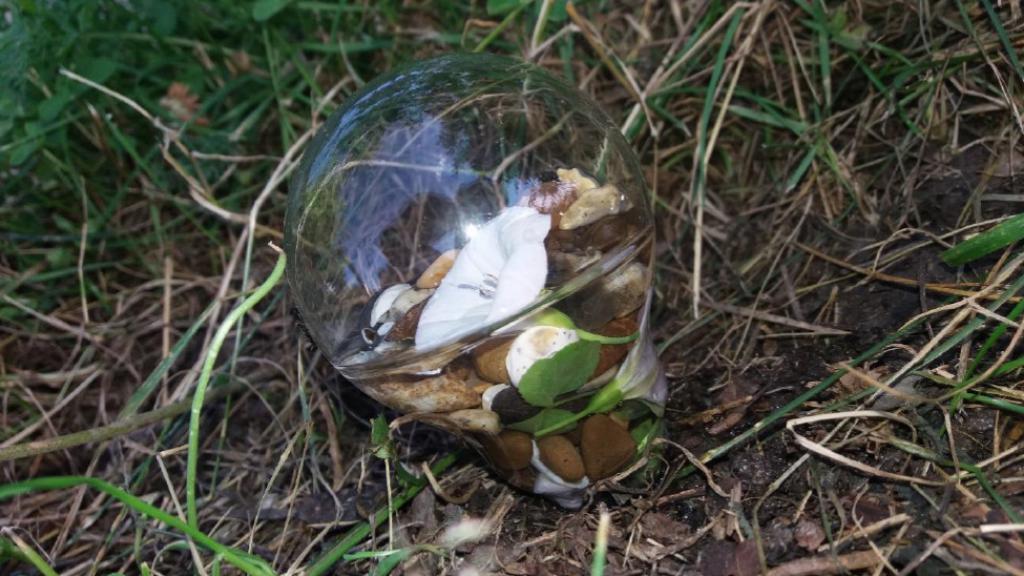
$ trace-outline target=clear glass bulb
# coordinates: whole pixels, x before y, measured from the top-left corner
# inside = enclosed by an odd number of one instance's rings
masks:
[[[542,69],[522,61],[487,55],[451,55],[420,62],[381,77],[354,94],[321,128],[291,181],[285,237],[291,294],[310,335],[335,368],[366,393],[386,405],[457,433],[482,451],[494,468],[515,486],[546,495],[567,506],[578,505],[587,486],[628,466],[656,431],[665,401],[665,386],[647,330],[653,238],[651,202],[637,158],[612,121],[591,99]]]

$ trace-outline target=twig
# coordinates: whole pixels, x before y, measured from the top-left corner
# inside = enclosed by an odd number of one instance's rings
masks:
[[[928,291],[944,294],[968,297],[975,296],[978,292],[950,287],[946,285],[931,283],[922,284],[918,281],[873,270],[847,262],[841,259],[831,256],[803,243],[794,242],[797,247],[814,256],[833,264],[856,272],[869,278],[915,288],[923,288]],[[998,300],[1002,294],[986,294],[982,297],[989,300]],[[1020,301],[1021,297],[1015,296],[1007,300],[1015,303]]]
[[[882,562],[874,552],[870,550],[855,552],[839,556],[823,556],[797,559],[767,571],[766,576],[821,576],[835,574],[844,574],[851,571],[860,570],[873,567]]]
[[[946,482],[910,476],[889,472],[860,462],[840,454],[795,432],[795,427],[816,422],[848,418],[882,418],[903,424],[912,430],[916,431],[912,423],[904,418],[887,412],[871,410],[860,410],[847,412],[819,414],[789,420],[786,424],[787,429],[791,432],[796,440],[803,448],[828,459],[854,468],[864,473],[892,480],[936,486],[944,486]]]
[[[786,317],[745,307],[741,307],[723,303],[716,303],[702,300],[701,305],[716,310],[731,314],[741,315],[765,322],[777,324],[808,331],[810,336],[844,336],[849,335],[850,331],[822,326],[798,320],[794,320]]]
[[[192,399],[189,398],[152,411],[139,414],[120,420],[108,425],[63,435],[48,439],[0,448],[0,462],[35,456],[86,444],[101,442],[125,435],[135,430],[140,429],[186,412],[191,404]],[[242,387],[242,382],[237,382],[218,388],[208,396],[207,401],[215,401],[236,391]]]

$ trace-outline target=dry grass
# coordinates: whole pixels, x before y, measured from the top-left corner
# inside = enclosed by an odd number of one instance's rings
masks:
[[[75,98],[55,117],[68,129],[64,141],[44,140],[21,165],[12,164],[23,143],[15,130],[0,148],[4,186],[0,264],[0,457],[4,483],[63,474],[101,478],[184,523],[189,401],[216,331],[227,315],[270,271],[276,255],[266,244],[280,238],[286,177],[323,115],[364,79],[402,60],[453,49],[445,42],[521,55],[570,78],[611,112],[642,157],[657,206],[659,255],[653,327],[673,387],[666,440],[630,474],[605,482],[581,512],[568,513],[504,487],[465,455],[428,483],[413,483],[373,454],[368,423],[380,409],[339,380],[292,322],[286,293],[277,289],[243,318],[221,352],[202,414],[197,479],[198,529],[218,543],[259,556],[277,572],[302,573],[332,548],[349,554],[332,570],[362,574],[393,562],[393,573],[590,573],[599,532],[609,574],[657,574],[1000,573],[1024,573],[1024,472],[1019,290],[1024,282],[1018,245],[957,269],[941,263],[941,251],[1018,210],[1023,73],[1015,53],[1024,40],[1024,22],[1016,3],[820,2],[667,2],[583,3],[559,19],[558,2],[541,1],[506,15],[446,4],[333,10],[300,1],[261,26],[262,33],[221,43],[198,33],[156,47],[125,34],[122,46],[190,61],[198,104],[177,92],[178,114],[157,100],[175,78],[111,76],[98,82],[38,61],[26,74],[32,95],[68,90]],[[46,564],[64,574],[233,572],[206,544],[101,492],[82,487],[0,493],[0,569],[20,574]],[[447,436],[416,425],[399,430],[391,467],[415,473],[454,448]],[[390,501],[398,512],[373,515]]]

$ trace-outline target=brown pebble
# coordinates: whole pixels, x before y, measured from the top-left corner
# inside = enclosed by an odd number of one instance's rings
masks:
[[[632,236],[634,229],[630,227],[625,215],[602,219],[584,228],[584,238],[589,247],[599,250],[604,250],[623,243]]]
[[[509,473],[506,478],[509,484],[520,489],[528,492],[532,492],[537,476],[536,470],[530,466]]]
[[[575,183],[558,180],[542,182],[540,185],[531,191],[528,200],[528,205],[543,214],[550,214],[552,227],[557,228],[563,212],[577,199],[577,187]]]
[[[487,410],[477,408],[475,409],[464,409],[451,412],[446,416],[460,429],[467,432],[479,432],[492,434],[496,434],[501,430],[499,416],[494,412]]]
[[[416,283],[416,287],[422,289],[430,289],[438,287],[454,263],[458,250],[453,249],[445,252],[438,256],[419,277]]]
[[[633,343],[625,344],[605,344],[601,346],[599,360],[591,378],[599,376],[620,362],[624,359]],[[627,316],[615,319],[595,332],[601,335],[618,337],[631,335],[638,330],[638,323],[631,317]]]
[[[502,390],[492,399],[490,409],[498,413],[503,424],[507,426],[527,419],[539,413],[541,409],[526,402],[514,387],[510,386]]]
[[[497,339],[486,342],[474,349],[472,353],[473,364],[479,377],[484,380],[494,383],[509,383],[509,377],[506,365],[506,358],[514,338],[506,339]]]
[[[625,317],[645,304],[649,280],[646,267],[638,262],[632,262],[603,278],[594,285],[582,290],[563,301],[559,309],[571,317],[579,328],[591,331],[599,330],[614,318]]]
[[[577,425],[571,429],[564,432],[563,433],[570,441],[574,445],[578,447],[581,441],[582,435],[581,427]]]
[[[497,435],[491,435],[481,436],[480,440],[484,447],[488,458],[495,467],[504,472],[511,472],[525,468],[529,465],[533,454],[532,437],[524,432],[506,430]]]
[[[634,458],[636,451],[636,445],[629,432],[609,416],[602,414],[596,414],[586,419],[582,424],[581,447],[582,458],[587,476],[593,481],[605,478],[617,472],[627,465]]]
[[[385,335],[385,340],[395,342],[414,338],[420,317],[429,299],[426,299],[413,306],[399,319],[395,323],[391,330]]]
[[[603,218],[627,211],[631,208],[631,202],[618,188],[610,184],[600,187],[581,191],[578,197],[563,213],[558,226],[561,230],[571,230],[594,223]]]
[[[445,413],[463,409],[478,408],[481,402],[481,382],[467,364],[452,362],[442,373],[432,376],[424,376],[409,374],[397,374],[361,380],[356,383],[357,387],[375,400],[395,410],[408,413],[416,412]]]
[[[553,435],[536,440],[541,462],[560,478],[569,483],[579,482],[585,474],[585,468],[579,452],[565,436]]]

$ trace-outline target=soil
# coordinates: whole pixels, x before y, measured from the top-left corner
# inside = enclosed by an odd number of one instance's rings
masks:
[[[888,481],[815,457],[786,477],[787,471],[806,453],[778,423],[707,466],[715,485],[713,489],[701,471],[678,475],[686,463],[682,449],[698,456],[736,437],[890,333],[916,315],[942,303],[943,297],[912,288],[854,278],[842,284],[832,304],[840,321],[831,326],[850,331],[849,336],[811,339],[760,339],[744,361],[730,365],[714,355],[714,342],[678,342],[662,356],[670,368],[705,361],[700,369],[672,379],[664,443],[657,447],[648,465],[622,484],[605,484],[579,512],[568,512],[541,498],[517,493],[512,507],[502,518],[497,543],[465,548],[454,564],[510,574],[549,575],[588,574],[599,510],[609,510],[612,520],[607,574],[700,574],[712,576],[746,576],[760,572],[758,541],[768,567],[826,554],[828,543],[849,534],[858,522],[863,527],[904,513],[909,517],[892,557],[896,565],[910,563],[934,537],[953,525],[970,524],[971,516],[1005,520],[1003,513],[939,488],[941,515],[921,493],[906,483]],[[976,155],[958,159],[947,176],[930,180],[913,196],[918,227],[940,233],[956,227],[950,210],[964,206],[982,171],[986,158]],[[995,410],[972,406],[956,415],[955,441],[959,457],[973,462],[991,456]],[[446,515],[487,516],[509,487],[487,475],[471,474],[451,491],[475,490],[465,505],[436,506],[433,519],[443,524]],[[928,284],[955,281],[955,271],[941,264],[938,249],[923,248],[884,271]],[[911,474],[919,463],[887,445],[860,445],[872,467]],[[937,410],[917,410],[917,427],[926,433],[918,442],[948,457],[948,444],[940,436],[943,415]],[[840,256],[889,236],[879,230],[869,237],[863,228],[834,236],[831,254]],[[866,387],[855,379],[846,377],[802,408],[825,406]],[[871,373],[883,375],[898,369],[909,357],[906,350],[890,349],[869,363]],[[343,385],[346,408],[366,419],[374,412],[373,403]],[[1024,569],[1024,549],[1016,539],[1002,539],[996,544],[1006,551],[1005,560]],[[864,539],[853,538],[834,549],[855,567],[858,551],[868,550]],[[799,300],[804,310],[816,310],[830,299],[831,287],[824,287]],[[918,574],[950,573],[948,565],[932,556],[915,569]],[[927,323],[903,343],[920,346],[935,329]],[[441,435],[431,437],[436,454],[448,453],[454,445]],[[694,413],[713,412],[720,406],[736,407],[695,422]],[[1024,509],[1019,490],[1004,490],[1019,509]],[[824,279],[835,273],[826,263],[813,263]],[[430,538],[421,530],[409,528],[407,538]],[[892,251],[911,242],[903,238],[888,246]],[[416,571],[421,564],[405,565],[408,574],[431,573]],[[406,439],[425,433],[420,428],[406,431]],[[404,446],[424,446],[422,435]],[[920,394],[942,392],[921,384]],[[483,461],[474,460],[471,468],[484,467]],[[867,255],[850,260],[864,263]],[[821,435],[825,427],[807,433]]]

